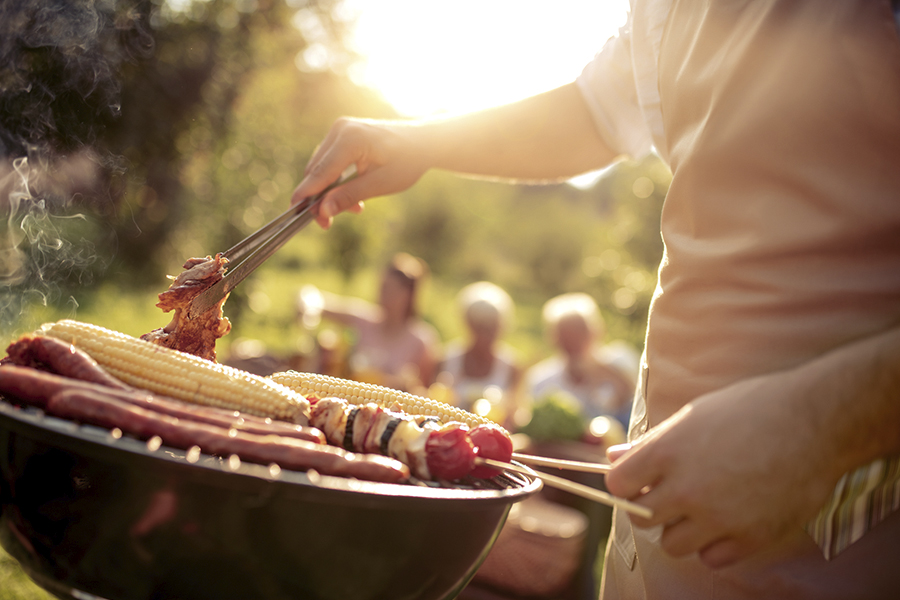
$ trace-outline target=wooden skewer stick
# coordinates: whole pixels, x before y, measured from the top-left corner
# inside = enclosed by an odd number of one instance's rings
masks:
[[[512,458],[521,463],[547,467],[552,467],[567,470],[571,470],[590,473],[607,473],[611,468],[610,463],[600,463],[576,461],[550,458],[518,453],[513,453]]]
[[[610,506],[617,507],[630,513],[649,519],[653,516],[652,510],[646,507],[612,495],[597,489],[571,481],[567,479],[507,463],[484,458],[476,458],[476,464],[538,477],[547,485]]]

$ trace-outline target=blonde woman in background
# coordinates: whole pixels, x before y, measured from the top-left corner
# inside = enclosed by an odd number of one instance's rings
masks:
[[[543,319],[548,336],[559,352],[528,370],[526,387],[531,398],[536,400],[558,391],[568,392],[578,400],[587,418],[591,419],[600,416],[615,417],[623,426],[627,426],[635,387],[638,361],[636,353],[619,346],[604,347],[605,325],[596,302],[589,295],[582,293],[569,293],[552,298],[543,307]]]
[[[518,389],[521,376],[521,371],[512,349],[500,341],[500,337],[511,326],[514,310],[513,301],[503,289],[492,283],[484,281],[468,285],[459,292],[458,299],[459,307],[468,331],[467,343],[456,342],[448,345],[438,379],[451,388],[455,402],[464,409],[482,413],[490,407],[489,417],[508,427],[518,405]],[[483,399],[480,407],[475,404]]]
[[[419,318],[416,304],[419,288],[428,271],[424,261],[405,253],[397,253],[384,270],[377,305],[358,298],[344,297],[305,287],[298,299],[298,312],[304,316],[315,310],[324,318],[352,328],[357,336],[350,353],[348,364],[351,378],[407,391],[420,393],[433,381],[439,348],[439,336],[434,328]]]

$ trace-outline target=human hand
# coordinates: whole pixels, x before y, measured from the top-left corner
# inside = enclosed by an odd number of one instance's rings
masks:
[[[826,442],[818,438],[816,425],[794,400],[797,396],[783,374],[749,379],[702,397],[689,404],[633,444],[611,448],[607,456],[615,463],[605,479],[610,493],[633,500],[654,510],[652,520],[631,516],[633,524],[640,527],[663,525],[662,548],[676,558],[699,552],[699,559],[711,568],[723,567],[745,558],[775,542],[810,519],[824,503],[841,474]]]
[[[334,216],[345,210],[359,213],[362,209],[362,202],[368,198],[403,191],[415,183],[427,169],[421,154],[411,135],[417,126],[398,122],[340,118],[333,126],[308,163],[303,179],[294,191],[291,202],[295,204],[321,191],[338,179],[348,166],[356,165],[357,177],[326,193],[318,209],[317,221],[324,229],[330,227]]]

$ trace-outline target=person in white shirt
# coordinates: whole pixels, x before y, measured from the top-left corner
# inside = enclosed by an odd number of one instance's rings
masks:
[[[629,426],[630,446],[609,451],[614,464],[606,479],[608,490],[653,509],[651,520],[617,514],[606,557],[603,598],[896,598],[900,596],[900,387],[900,42],[891,0],[774,0],[734,1],[633,0],[628,22],[573,83],[513,104],[466,115],[412,122],[338,121],[309,163],[294,200],[321,191],[352,163],[362,175],[327,194],[318,217],[324,227],[337,212],[357,208],[362,200],[406,189],[430,168],[516,180],[558,180],[607,165],[621,155],[638,156],[654,149],[670,165],[673,176],[660,220],[665,249],[649,317],[639,388]]]
[[[509,428],[513,427],[513,419],[519,404],[518,398],[521,370],[513,350],[500,339],[512,324],[514,309],[513,301],[507,292],[493,283],[484,281],[471,284],[463,288],[458,295],[458,303],[469,335],[465,343],[455,341],[447,345],[437,379],[448,383],[452,390],[456,404],[466,410],[473,410],[475,403],[483,400],[491,404],[488,416],[494,417],[503,425]]]
[[[559,353],[532,366],[526,375],[526,388],[531,399],[537,401],[557,391],[565,392],[577,399],[587,420],[602,416],[611,416],[627,427],[635,385],[635,376],[630,374],[630,365],[622,364],[623,355],[604,349],[605,326],[597,304],[589,295],[582,293],[571,293],[558,296],[548,301],[542,311],[545,328],[549,337]]]

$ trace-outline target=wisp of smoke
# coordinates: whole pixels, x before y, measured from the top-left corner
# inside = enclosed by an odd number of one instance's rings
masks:
[[[149,2],[137,0],[6,0],[0,4],[0,219],[0,335],[7,337],[17,324],[24,308],[34,303],[46,304],[60,300],[60,283],[83,285],[112,257],[97,257],[92,240],[72,220],[86,218],[75,209],[76,199],[97,206],[115,200],[103,183],[118,161],[103,145],[102,133],[119,113],[120,74],[123,63],[147,56],[154,48],[147,21]]]

